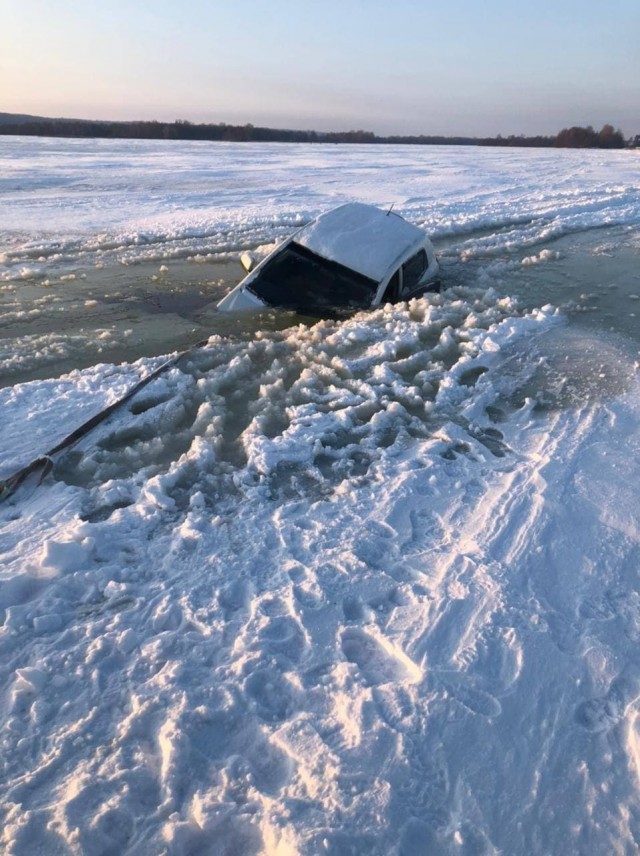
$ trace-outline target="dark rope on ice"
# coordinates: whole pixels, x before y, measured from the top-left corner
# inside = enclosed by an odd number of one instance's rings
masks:
[[[177,354],[160,365],[128,390],[124,395],[90,418],[54,446],[5,479],[0,479],[0,502],[12,496],[30,475],[40,472],[37,484],[39,485],[51,471],[53,467],[53,457],[60,452],[72,446],[85,436],[94,428],[106,419],[116,410],[129,401],[140,391],[159,376],[179,362],[182,358],[203,347],[208,343],[208,338],[198,342],[188,349]]]

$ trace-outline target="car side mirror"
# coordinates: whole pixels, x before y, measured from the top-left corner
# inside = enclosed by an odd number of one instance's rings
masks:
[[[256,267],[257,260],[252,254],[248,252],[243,252],[240,257],[240,261],[243,267],[248,274]]]

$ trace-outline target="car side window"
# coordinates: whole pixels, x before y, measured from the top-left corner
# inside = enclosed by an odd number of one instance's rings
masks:
[[[409,295],[417,286],[424,272],[428,266],[428,261],[426,251],[422,249],[404,263],[402,267],[402,283],[401,296]]]
[[[399,297],[399,290],[400,272],[398,269],[392,276],[386,288],[381,301],[381,305],[388,303],[396,303]]]

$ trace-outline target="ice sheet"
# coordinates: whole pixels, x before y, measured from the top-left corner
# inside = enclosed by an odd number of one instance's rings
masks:
[[[396,210],[435,238],[469,235],[486,229],[485,237],[472,237],[466,248],[469,255],[504,252],[516,247],[531,246],[560,235],[608,224],[638,223],[640,216],[639,166],[634,151],[607,152],[576,150],[519,150],[464,147],[444,147],[194,143],[141,141],[67,140],[0,138],[0,281],[17,277],[43,279],[52,268],[69,269],[115,262],[157,261],[239,251],[279,239],[319,214],[346,202],[361,201]]]

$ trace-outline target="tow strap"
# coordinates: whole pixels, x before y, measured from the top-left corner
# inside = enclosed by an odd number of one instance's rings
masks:
[[[155,369],[127,391],[124,395],[82,424],[54,446],[5,479],[0,480],[0,502],[12,496],[20,486],[31,474],[40,472],[37,484],[41,483],[51,470],[54,464],[53,457],[60,452],[72,446],[85,436],[95,427],[109,417],[114,411],[133,398],[136,394],[159,376],[178,363],[182,358],[203,347],[209,342],[208,338],[198,342],[188,349],[175,355]]]

